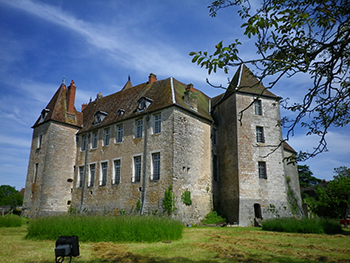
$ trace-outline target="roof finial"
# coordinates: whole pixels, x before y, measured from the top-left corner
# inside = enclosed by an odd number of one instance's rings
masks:
[[[65,77],[63,76],[62,84],[65,84]]]
[[[130,73],[128,76],[128,81],[130,81],[131,80]]]

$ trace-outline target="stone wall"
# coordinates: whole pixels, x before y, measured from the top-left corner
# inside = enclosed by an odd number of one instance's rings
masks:
[[[211,191],[211,164],[207,160],[210,153],[210,125],[197,117],[183,112],[175,107],[171,107],[149,114],[141,114],[137,117],[106,127],[101,127],[95,130],[99,133],[98,147],[94,149],[88,148],[87,153],[78,147],[77,152],[75,180],[72,205],[77,209],[95,213],[120,213],[120,211],[139,213],[136,209],[138,205],[144,203],[143,213],[163,213],[162,201],[166,190],[172,184],[176,199],[176,210],[173,215],[179,219],[191,223],[203,217],[209,212]],[[152,153],[160,153],[160,180],[152,180]],[[142,156],[142,173],[140,182],[132,182],[134,170],[134,156]],[[119,184],[112,184],[112,179],[114,172],[113,161],[117,159],[121,160],[121,178]],[[100,186],[98,180],[101,175],[101,162],[108,162],[107,182],[105,186]],[[87,180],[90,164],[96,164],[95,185],[88,187]],[[87,167],[84,187],[77,187],[79,167],[84,167],[86,162]],[[186,189],[190,190],[193,203],[190,207],[185,206],[181,200],[181,195]],[[135,138],[136,127],[135,122],[139,118],[143,118],[144,129],[142,138]],[[154,115],[161,113],[162,118],[161,132],[154,135]],[[123,124],[124,134],[122,143],[115,143],[116,125]],[[102,146],[103,132],[105,128],[111,128],[111,137],[109,146]],[[82,133],[79,137],[79,147],[81,143]]]
[[[75,157],[76,148],[75,137],[78,128],[57,122],[46,122],[34,128],[28,168],[28,172],[26,182],[26,189],[24,197],[24,215],[31,216],[50,215],[62,213],[66,213],[71,201],[71,190],[73,186],[73,181]],[[41,137],[41,145],[39,141]]]

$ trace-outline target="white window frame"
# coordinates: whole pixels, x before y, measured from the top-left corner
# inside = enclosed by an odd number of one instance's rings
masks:
[[[258,99],[257,98],[254,102],[254,111],[255,115],[261,115],[259,116],[263,115],[262,102],[262,100]]]
[[[35,184],[37,182],[38,172],[39,167],[39,163],[35,163],[34,166],[34,170],[33,183]]]
[[[97,167],[96,163],[90,163],[89,166],[88,184],[88,187],[93,187],[94,185],[94,184],[96,177],[96,171]],[[92,170],[91,168],[94,164],[94,174],[92,177]]]
[[[134,155],[133,158],[133,163],[132,161],[133,167],[132,182],[135,183],[139,182],[141,181],[142,167],[142,155]],[[137,167],[136,158],[139,158],[139,167]],[[140,174],[137,174],[138,173]]]
[[[124,133],[124,128],[123,124],[117,124],[116,127],[116,133],[115,142],[117,143],[121,143],[123,141]]]
[[[162,119],[162,114],[160,113],[158,113],[153,115],[154,123],[153,132],[154,134],[158,134],[161,133]]]
[[[264,132],[264,127],[258,126],[256,126],[256,142],[259,143],[265,143]]]
[[[258,164],[258,171],[259,179],[267,179],[267,171],[266,162],[263,161],[259,161]]]
[[[142,118],[135,120],[135,138],[142,138],[143,136],[143,118]]]
[[[91,149],[96,149],[98,146],[98,141],[99,137],[98,139],[99,136],[98,131],[95,131],[91,133]]]
[[[100,164],[100,173],[99,182],[99,186],[105,186],[107,185],[108,173],[108,165],[109,167],[108,161],[101,161]],[[104,169],[103,165],[106,164],[107,164],[105,177],[104,174]]]
[[[112,184],[115,185],[120,184],[121,178],[122,161],[122,158],[118,158],[113,160],[113,173]],[[117,168],[116,163],[117,162],[119,162],[119,170],[115,169]]]
[[[110,143],[111,132],[111,128],[109,127],[107,128],[105,128],[104,131],[103,144],[104,146],[108,146]]]
[[[43,133],[40,133],[38,137],[38,140],[37,149],[40,149],[42,146],[43,137]]]
[[[161,156],[160,151],[155,152],[151,153],[151,161],[152,159],[151,165],[151,169],[152,173],[151,174],[151,178],[149,178],[153,181],[157,181],[160,180],[161,170]],[[155,159],[156,156],[159,159]],[[157,163],[154,162],[156,161]]]
[[[78,188],[82,188],[83,184],[83,180],[84,172],[85,167],[83,166],[79,166],[78,169],[77,179],[77,183],[76,187]]]
[[[85,151],[87,146],[87,135],[82,135],[81,140],[81,151]]]

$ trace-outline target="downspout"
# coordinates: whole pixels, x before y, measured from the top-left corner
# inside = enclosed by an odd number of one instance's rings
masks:
[[[89,145],[90,133],[88,133],[87,137],[87,141],[85,151],[85,155],[84,168],[82,181],[81,196],[81,202],[79,212],[82,212],[83,205],[84,201],[85,185],[86,179],[87,165],[88,155]],[[79,169],[78,172],[79,174]]]
[[[145,206],[146,193],[147,175],[147,159],[148,141],[148,137],[149,119],[149,113],[147,113],[145,127],[144,145],[143,160],[143,173],[142,180],[141,199],[141,207],[140,212],[141,216],[144,212]]]

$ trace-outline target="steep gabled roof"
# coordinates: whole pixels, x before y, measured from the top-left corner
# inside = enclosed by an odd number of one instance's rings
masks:
[[[297,153],[285,140],[283,143],[283,149],[292,153]]]
[[[74,113],[72,114],[67,112],[67,89],[64,83],[62,83],[50,101],[44,109],[42,113],[37,120],[33,126],[33,128],[45,122],[50,121],[56,121],[80,127],[82,124],[82,113],[77,111],[74,107]]]
[[[281,99],[280,98],[265,88],[261,82],[257,79],[248,67],[243,63],[238,69],[235,74],[228,87],[225,93],[218,99],[217,99],[215,104],[219,103],[235,93],[242,93],[251,94],[263,97],[268,97],[277,99]],[[215,97],[218,98],[219,96]]]
[[[211,121],[212,119],[209,110],[209,102],[210,98],[203,93],[197,90],[195,92],[197,97],[198,105],[197,111],[193,110],[190,106],[185,103],[183,98],[187,85],[178,81],[171,77],[166,79],[157,81],[151,83],[147,82],[134,86],[128,81],[121,91],[115,93],[104,97],[99,97],[94,101],[90,102],[83,111],[83,127],[79,133],[82,133],[92,129],[108,125],[127,119],[143,115],[143,114],[156,111],[170,106],[175,105],[193,113],[193,114]],[[141,98],[146,98],[152,102],[144,111],[137,111],[138,103]],[[103,112],[107,113],[102,122],[98,124],[94,124],[94,117],[97,112]],[[118,111],[120,110],[124,111],[122,115],[118,115]]]

